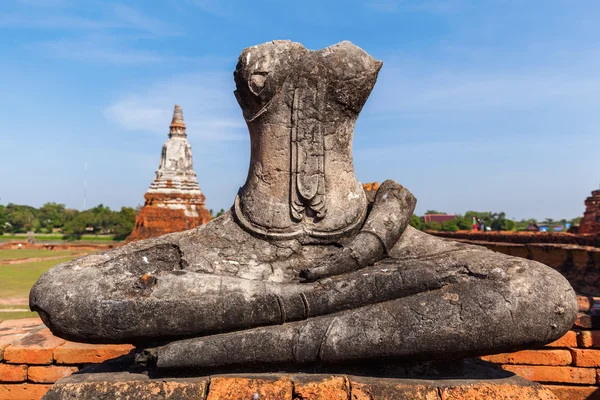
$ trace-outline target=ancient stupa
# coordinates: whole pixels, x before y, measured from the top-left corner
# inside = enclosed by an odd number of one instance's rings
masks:
[[[600,190],[594,190],[591,194],[585,201],[586,211],[585,209],[584,215],[580,223],[579,229],[579,233],[584,234],[600,234]]]
[[[293,385],[317,385],[332,374],[345,376],[343,397],[318,396],[301,398],[410,399],[557,399],[548,390],[510,374],[461,361],[466,358],[540,346],[558,339],[571,328],[578,312],[575,293],[563,275],[539,262],[497,253],[482,247],[444,240],[413,229],[408,225],[417,200],[406,188],[391,180],[384,181],[375,192],[366,192],[356,178],[351,154],[355,123],[375,84],[382,63],[348,41],[313,52],[292,41],[274,41],[243,50],[234,73],[237,99],[251,135],[250,167],[246,182],[225,214],[197,228],[134,243],[60,264],[42,275],[30,292],[30,304],[55,335],[75,341],[136,344],[135,365],[131,359],[59,380],[46,396],[51,400],[111,398],[116,393],[123,398],[149,398],[154,393],[176,399],[292,399]],[[290,388],[288,395],[272,394],[284,385]],[[465,392],[464,396],[445,395],[451,391]]]
[[[187,230],[206,223],[210,220],[210,215],[205,206],[205,197],[200,189],[193,166],[191,146],[187,140],[186,127],[180,105],[175,106],[168,139],[163,146],[159,168],[156,172],[156,176],[145,196],[145,204],[138,214],[134,230],[127,239],[128,242],[160,236],[169,233]]]

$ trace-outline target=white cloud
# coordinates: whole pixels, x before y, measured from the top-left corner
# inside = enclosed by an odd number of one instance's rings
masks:
[[[117,20],[124,24],[125,26],[161,36],[170,35],[179,35],[179,33],[175,30],[160,20],[146,15],[137,9],[123,4],[117,4],[113,6],[113,12]]]
[[[511,68],[495,68],[493,61],[486,67],[469,68],[468,63],[450,67],[438,68],[435,63],[424,62],[404,65],[397,60],[391,63],[385,64],[380,74],[380,80],[386,84],[376,86],[371,101],[373,105],[369,113],[398,115],[404,113],[434,113],[463,111],[472,112],[487,110],[526,109],[530,107],[585,107],[600,106],[600,60],[590,53],[587,58],[580,59],[577,64],[587,66],[573,73],[573,67],[561,65],[523,65]]]
[[[96,31],[120,31],[127,30],[159,36],[171,36],[181,34],[176,30],[159,19],[148,16],[137,9],[123,4],[105,5],[98,7],[88,7],[85,17],[74,8],[67,6],[66,2],[54,0],[48,3],[41,0],[19,0],[23,4],[38,6],[32,9],[30,6],[18,12],[0,14],[0,27],[16,29],[33,29],[56,30],[64,31],[69,30]],[[60,10],[49,12],[45,10],[39,10],[43,5],[49,8],[60,8]],[[90,13],[97,17],[89,17]]]
[[[144,131],[156,134],[166,135],[172,115],[174,104],[178,104],[182,107],[188,131],[188,135],[214,141],[247,140],[248,136],[243,118],[233,94],[233,80],[228,72],[205,72],[179,75],[165,81],[152,85],[147,88],[123,94],[120,98],[107,107],[104,114],[107,119],[122,129],[134,131]]]
[[[29,48],[41,51],[49,57],[95,63],[103,63],[123,66],[155,63],[159,63],[165,61],[164,57],[155,52],[144,51],[126,47],[122,45],[116,45],[113,40],[100,37],[89,37],[82,39],[67,39],[52,41],[40,42],[30,46]]]

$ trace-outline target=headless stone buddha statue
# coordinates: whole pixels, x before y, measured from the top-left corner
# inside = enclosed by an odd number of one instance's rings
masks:
[[[538,262],[499,254],[481,247],[443,240],[413,229],[408,224],[417,200],[405,187],[386,180],[375,193],[365,193],[355,176],[352,158],[352,139],[355,122],[375,83],[382,63],[348,41],[317,51],[309,51],[297,42],[276,41],[244,49],[235,70],[236,96],[250,131],[251,154],[249,174],[230,211],[198,228],[138,242],[60,264],[44,274],[31,290],[30,305],[57,336],[76,341],[103,343],[132,343],[148,350],[158,368],[210,368],[234,366],[326,364],[344,362],[435,360],[496,353],[542,345],[560,337],[573,325],[577,310],[575,295],[568,282],[556,271]]]

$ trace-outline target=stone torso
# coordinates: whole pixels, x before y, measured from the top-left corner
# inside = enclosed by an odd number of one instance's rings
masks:
[[[299,44],[286,41],[276,41],[246,49],[241,55],[234,75],[237,88],[235,93],[244,114],[251,136],[251,157],[248,177],[236,200],[235,211],[238,221],[250,231],[275,239],[306,237],[332,239],[357,230],[364,220],[366,209],[365,194],[355,176],[352,161],[352,141],[355,122],[374,85],[381,63],[347,41],[319,51],[309,51]],[[340,58],[347,58],[350,62],[339,63]]]

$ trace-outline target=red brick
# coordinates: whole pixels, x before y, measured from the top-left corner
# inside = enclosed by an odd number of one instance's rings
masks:
[[[571,349],[573,357],[573,365],[581,367],[600,367],[600,350],[582,349]]]
[[[567,333],[560,338],[553,342],[546,345],[545,347],[577,347],[577,333],[574,331],[568,331]]]
[[[271,399],[292,400],[293,396],[293,384],[289,378],[282,377],[278,379],[258,379],[230,377],[216,377],[211,379],[209,391],[205,400],[218,400],[251,399],[255,398],[264,399]]]
[[[79,364],[100,363],[113,358],[129,353],[134,347],[130,345],[106,345],[90,344],[71,342],[66,342],[65,344],[59,347],[54,350],[54,358],[57,364]]]
[[[25,334],[11,334],[13,335],[8,335],[0,336],[0,361],[2,361],[4,353],[4,350],[10,345],[26,336]]]
[[[319,381],[315,381],[303,382],[298,380],[294,380],[294,399],[311,400],[327,399],[328,400],[347,400],[349,397],[349,383],[345,377],[333,376]]]
[[[70,375],[78,371],[80,368],[73,366],[56,366],[53,365],[49,366],[33,366],[29,367],[28,373],[27,377],[28,381],[38,383],[53,383],[60,379]]]
[[[578,310],[580,312],[587,313],[590,309],[592,306],[592,302],[589,297],[583,296],[577,296]]]
[[[574,324],[575,327],[583,329],[591,329],[592,327],[592,320],[591,316],[584,314],[579,313]]]
[[[527,350],[511,353],[506,353],[481,357],[485,361],[501,364],[513,364],[536,365],[545,365],[554,366],[567,365],[571,364],[572,360],[571,352],[568,350],[548,350],[542,349],[540,350]]]
[[[4,351],[4,360],[9,363],[26,364],[51,364],[53,361],[53,352],[55,348],[65,343],[65,341],[52,335],[50,331],[46,328],[34,333],[28,335],[22,339],[7,347]]]
[[[0,399],[5,400],[38,400],[42,398],[49,389],[50,389],[51,385],[34,384],[0,384]]]
[[[596,386],[573,386],[551,385],[542,385],[551,390],[559,399],[564,400],[600,400],[600,388]]]
[[[7,329],[17,329],[30,330],[36,328],[42,327],[44,326],[40,318],[28,318],[11,320],[3,321],[0,325],[0,332],[4,331]]]
[[[27,365],[20,365],[0,364],[0,382],[25,382],[27,379]]]
[[[578,346],[585,348],[596,347],[600,347],[600,331],[580,331],[578,337]]]
[[[537,382],[571,383],[580,384],[596,384],[596,374],[595,369],[589,368],[579,368],[563,366],[536,366],[514,365],[505,365],[501,367],[506,370],[514,373],[526,379]]]

